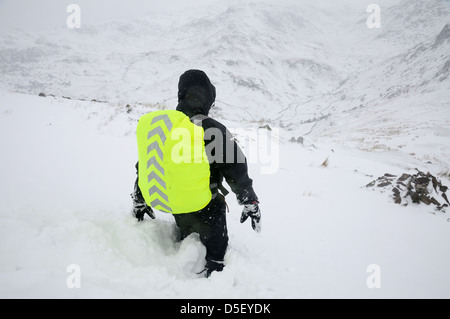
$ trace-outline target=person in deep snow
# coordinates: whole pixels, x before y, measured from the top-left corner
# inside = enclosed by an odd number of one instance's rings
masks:
[[[222,184],[224,178],[236,195],[238,203],[244,206],[241,218],[241,224],[250,217],[253,229],[258,232],[261,230],[261,215],[258,198],[252,186],[252,179],[249,178],[247,162],[241,150],[225,126],[208,116],[210,109],[214,106],[216,95],[216,89],[206,74],[199,70],[189,70],[180,76],[178,88],[178,105],[176,109],[189,117],[194,124],[202,126],[205,132],[209,129],[220,130],[224,138],[208,140],[205,133],[205,147],[212,143],[211,149],[216,150],[223,149],[222,154],[207,154],[210,167],[210,187],[212,194],[212,198],[208,205],[202,210],[186,214],[173,215],[180,232],[180,240],[184,239],[193,232],[198,233],[202,242],[207,249],[205,272],[207,278],[215,271],[222,271],[224,267],[224,259],[228,244],[228,236],[226,220],[226,211],[227,207],[224,196],[228,193]],[[138,184],[139,178],[139,173],[134,187],[133,202],[133,214],[141,222],[144,218],[145,214],[149,215],[152,219],[156,218],[152,209],[145,201]],[[230,150],[234,154],[229,154]]]

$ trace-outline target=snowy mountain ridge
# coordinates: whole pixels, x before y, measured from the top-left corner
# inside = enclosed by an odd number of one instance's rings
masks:
[[[381,30],[367,29],[365,6],[342,4],[307,5],[303,2],[296,3],[244,2],[228,4],[215,4],[196,10],[179,12],[132,21],[119,21],[96,25],[87,25],[77,30],[62,29],[46,34],[33,35],[17,31],[0,38],[0,65],[2,86],[13,91],[37,94],[41,92],[75,98],[105,100],[126,103],[161,103],[171,107],[176,103],[176,87],[178,76],[188,68],[201,68],[208,72],[218,88],[218,100],[241,108],[263,110],[264,116],[256,119],[291,128],[315,118],[304,114],[317,113],[317,104],[338,112],[360,107],[368,103],[384,103],[384,98],[393,98],[418,87],[425,91],[448,87],[449,43],[442,32],[450,14],[448,2],[434,0],[424,5],[419,1],[404,1],[383,10],[383,26]],[[282,112],[298,104],[302,104],[302,112]],[[432,86],[437,81],[441,82],[438,88]],[[243,116],[232,116],[237,120]]]
[[[193,12],[187,15],[183,12],[169,16],[133,22],[114,22],[100,26],[86,26],[78,30],[61,30],[50,36],[29,39],[29,43],[36,42],[31,46],[17,49],[18,36],[12,35],[3,41],[2,60],[2,73],[9,76],[3,78],[4,84],[18,91],[46,92],[82,98],[95,98],[113,100],[122,99],[131,102],[160,102],[164,99],[173,98],[173,84],[181,72],[193,64],[208,70],[219,86],[223,83],[230,83],[241,99],[250,91],[259,92],[260,100],[273,99],[280,87],[269,87],[279,81],[282,90],[289,91],[294,84],[302,87],[309,77],[296,74],[297,68],[316,68],[323,81],[333,71],[324,61],[312,53],[310,48],[302,46],[315,46],[304,41],[298,41],[298,36],[305,27],[303,13],[279,6],[247,3],[226,9],[214,5],[202,12]],[[21,75],[29,76],[32,81],[17,82]],[[289,68],[278,75],[276,71],[285,64]],[[90,79],[93,90],[84,86],[85,79]],[[117,88],[119,83],[124,87],[116,93],[111,87]],[[298,51],[304,52],[301,58],[294,58]],[[309,26],[305,29],[315,31],[315,26]],[[324,51],[316,43],[318,53]],[[217,66],[222,72],[213,71]],[[161,96],[151,94],[166,94]]]

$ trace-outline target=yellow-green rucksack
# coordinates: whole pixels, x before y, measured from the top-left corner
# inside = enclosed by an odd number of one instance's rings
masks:
[[[203,128],[192,123],[189,117],[181,112],[173,110],[150,112],[140,118],[137,128],[137,138],[139,162],[139,187],[147,204],[153,208],[167,213],[178,214],[184,214],[198,211],[206,207],[211,200],[212,196],[210,188],[210,168],[205,149]]]

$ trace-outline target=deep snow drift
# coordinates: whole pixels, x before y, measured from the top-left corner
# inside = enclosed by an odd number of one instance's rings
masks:
[[[316,5],[285,1],[278,5],[250,2],[212,4],[194,13],[176,12],[144,19],[83,26],[80,30],[57,30],[36,34],[16,31],[0,36],[0,297],[5,298],[343,298],[396,298],[401,297],[450,298],[449,212],[436,211],[432,205],[396,206],[390,193],[365,186],[383,174],[414,173],[416,168],[439,177],[444,185],[450,186],[450,105],[448,69],[450,46],[445,28],[450,12],[448,1],[430,1],[428,6],[419,6],[420,1],[399,1],[383,8],[382,29],[367,29],[365,6],[349,1]],[[255,234],[249,224],[239,224],[241,210],[232,194],[227,197],[230,242],[225,270],[205,280],[196,274],[204,265],[205,250],[195,234],[180,243],[175,242],[173,216],[157,212],[157,219],[138,223],[129,215],[137,156],[135,130],[139,116],[153,110],[175,107],[178,75],[192,67],[205,69],[218,89],[218,102],[211,115],[229,127],[249,157],[251,177],[261,202],[263,233]],[[79,265],[81,288],[68,289],[69,265]],[[369,289],[371,264],[378,266],[381,289]]]

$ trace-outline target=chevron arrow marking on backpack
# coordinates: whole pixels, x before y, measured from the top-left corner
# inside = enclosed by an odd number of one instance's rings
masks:
[[[156,127],[148,133],[148,140],[152,137],[158,135],[159,135],[161,140],[164,146],[167,138],[162,128],[163,127]]]
[[[154,186],[149,189],[149,195],[151,196],[155,194],[156,193],[167,202],[169,201],[168,198],[169,197],[156,186]]]
[[[159,163],[156,158],[156,156],[153,157],[148,160],[147,165],[147,169],[154,165],[156,169],[158,169],[161,173],[161,174],[165,176],[165,172],[164,169]]]
[[[160,177],[153,171],[148,176],[148,180],[149,184],[152,180],[156,180],[165,190],[166,188],[166,184],[164,180]]]
[[[162,202],[158,199],[155,199],[151,204],[152,207],[156,207],[159,206],[166,210],[170,212],[173,212],[171,208]]]
[[[171,131],[173,126],[173,125],[168,115],[164,114],[157,116],[153,118],[151,125],[152,123],[152,125],[158,122],[159,121],[164,121],[165,124],[169,131]]]
[[[150,154],[151,151],[156,150],[158,155],[162,161],[163,159],[164,161],[163,154],[163,153],[160,147],[158,142],[156,141],[154,142],[148,146],[147,154]]]

